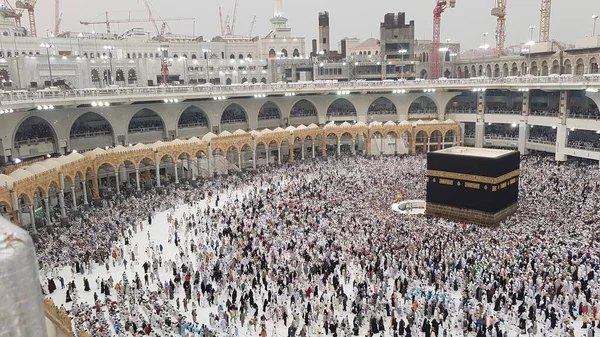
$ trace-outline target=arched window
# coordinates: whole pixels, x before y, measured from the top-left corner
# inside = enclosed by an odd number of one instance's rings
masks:
[[[235,55],[234,54],[230,54],[230,59],[235,59]]]
[[[116,74],[116,79],[114,80],[121,82],[125,81],[124,74],[123,70],[121,69],[117,69]]]
[[[95,82],[99,82],[100,80],[99,73],[97,69],[92,69],[91,72],[92,81]]]
[[[131,81],[136,81],[137,79],[137,75],[135,69],[130,69],[128,72],[128,80]]]
[[[300,56],[299,51],[296,47],[293,51],[293,57],[298,57]]]
[[[245,59],[244,58],[243,54],[239,54],[238,57],[238,59],[243,60],[241,59]]]
[[[247,56],[248,59],[252,59],[252,55],[249,53]]]
[[[191,59],[195,60],[196,58],[197,60],[197,55],[196,54],[192,54]]]
[[[287,49],[282,49],[281,53],[283,57],[288,57],[288,53]]]

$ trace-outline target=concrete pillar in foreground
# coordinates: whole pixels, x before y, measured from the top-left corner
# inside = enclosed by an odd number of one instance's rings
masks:
[[[4,299],[2,305],[7,306],[9,310],[3,310],[2,328],[0,334],[2,336],[47,336],[45,316],[43,305],[44,301],[41,291],[37,259],[35,255],[34,246],[31,236],[24,230],[12,224],[4,218],[0,216],[0,271],[2,282],[0,289],[0,298]]]

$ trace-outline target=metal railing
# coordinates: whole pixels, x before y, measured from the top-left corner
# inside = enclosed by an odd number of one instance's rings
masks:
[[[53,142],[53,138],[49,137],[45,137],[47,138],[34,138],[30,139],[20,140],[15,141],[15,146],[19,146],[31,144],[36,144],[48,142]]]
[[[94,137],[103,136],[107,136],[111,135],[111,131],[97,131],[93,132],[88,132],[72,134],[71,133],[70,137],[75,139],[79,138]]]
[[[592,115],[574,114],[569,114],[568,118],[585,119],[600,120],[600,115]]]
[[[542,144],[555,146],[556,142],[555,140],[553,141],[549,140],[535,139],[528,139],[527,142],[532,143]]]
[[[257,84],[227,85],[168,86],[142,87],[94,88],[63,90],[47,90],[33,91],[21,90],[0,92],[0,101],[27,101],[76,98],[87,98],[94,99],[111,97],[136,96],[149,96],[187,94],[201,94],[219,96],[237,93],[262,92],[355,89],[367,90],[372,89],[390,89],[402,87],[414,88],[415,90],[440,86],[459,87],[472,86],[476,87],[495,86],[513,86],[535,84],[578,84],[583,86],[592,85],[600,85],[600,75],[586,75],[582,76],[564,76],[497,78],[445,79],[435,80],[391,81],[353,81],[347,82],[323,81],[291,83]]]
[[[598,152],[600,152],[600,147],[595,146],[591,145],[583,145],[567,144],[566,146],[567,148],[583,150]]]

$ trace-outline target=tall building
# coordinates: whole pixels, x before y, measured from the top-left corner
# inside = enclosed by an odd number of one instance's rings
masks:
[[[380,54],[383,55],[383,59],[409,59],[414,57],[415,24],[413,19],[407,25],[404,11],[397,13],[388,13],[384,16],[384,20],[380,26],[380,39],[381,43],[380,50]]]
[[[319,52],[327,53],[330,52],[330,33],[329,14],[326,10],[325,12],[319,12]]]

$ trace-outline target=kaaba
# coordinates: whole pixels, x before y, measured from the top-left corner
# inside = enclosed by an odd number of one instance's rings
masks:
[[[510,215],[516,212],[518,205],[518,187],[520,171],[520,153],[516,151],[459,147],[455,147],[433,152],[427,154],[427,178],[426,217],[440,217],[455,221],[487,227],[496,227]]]

